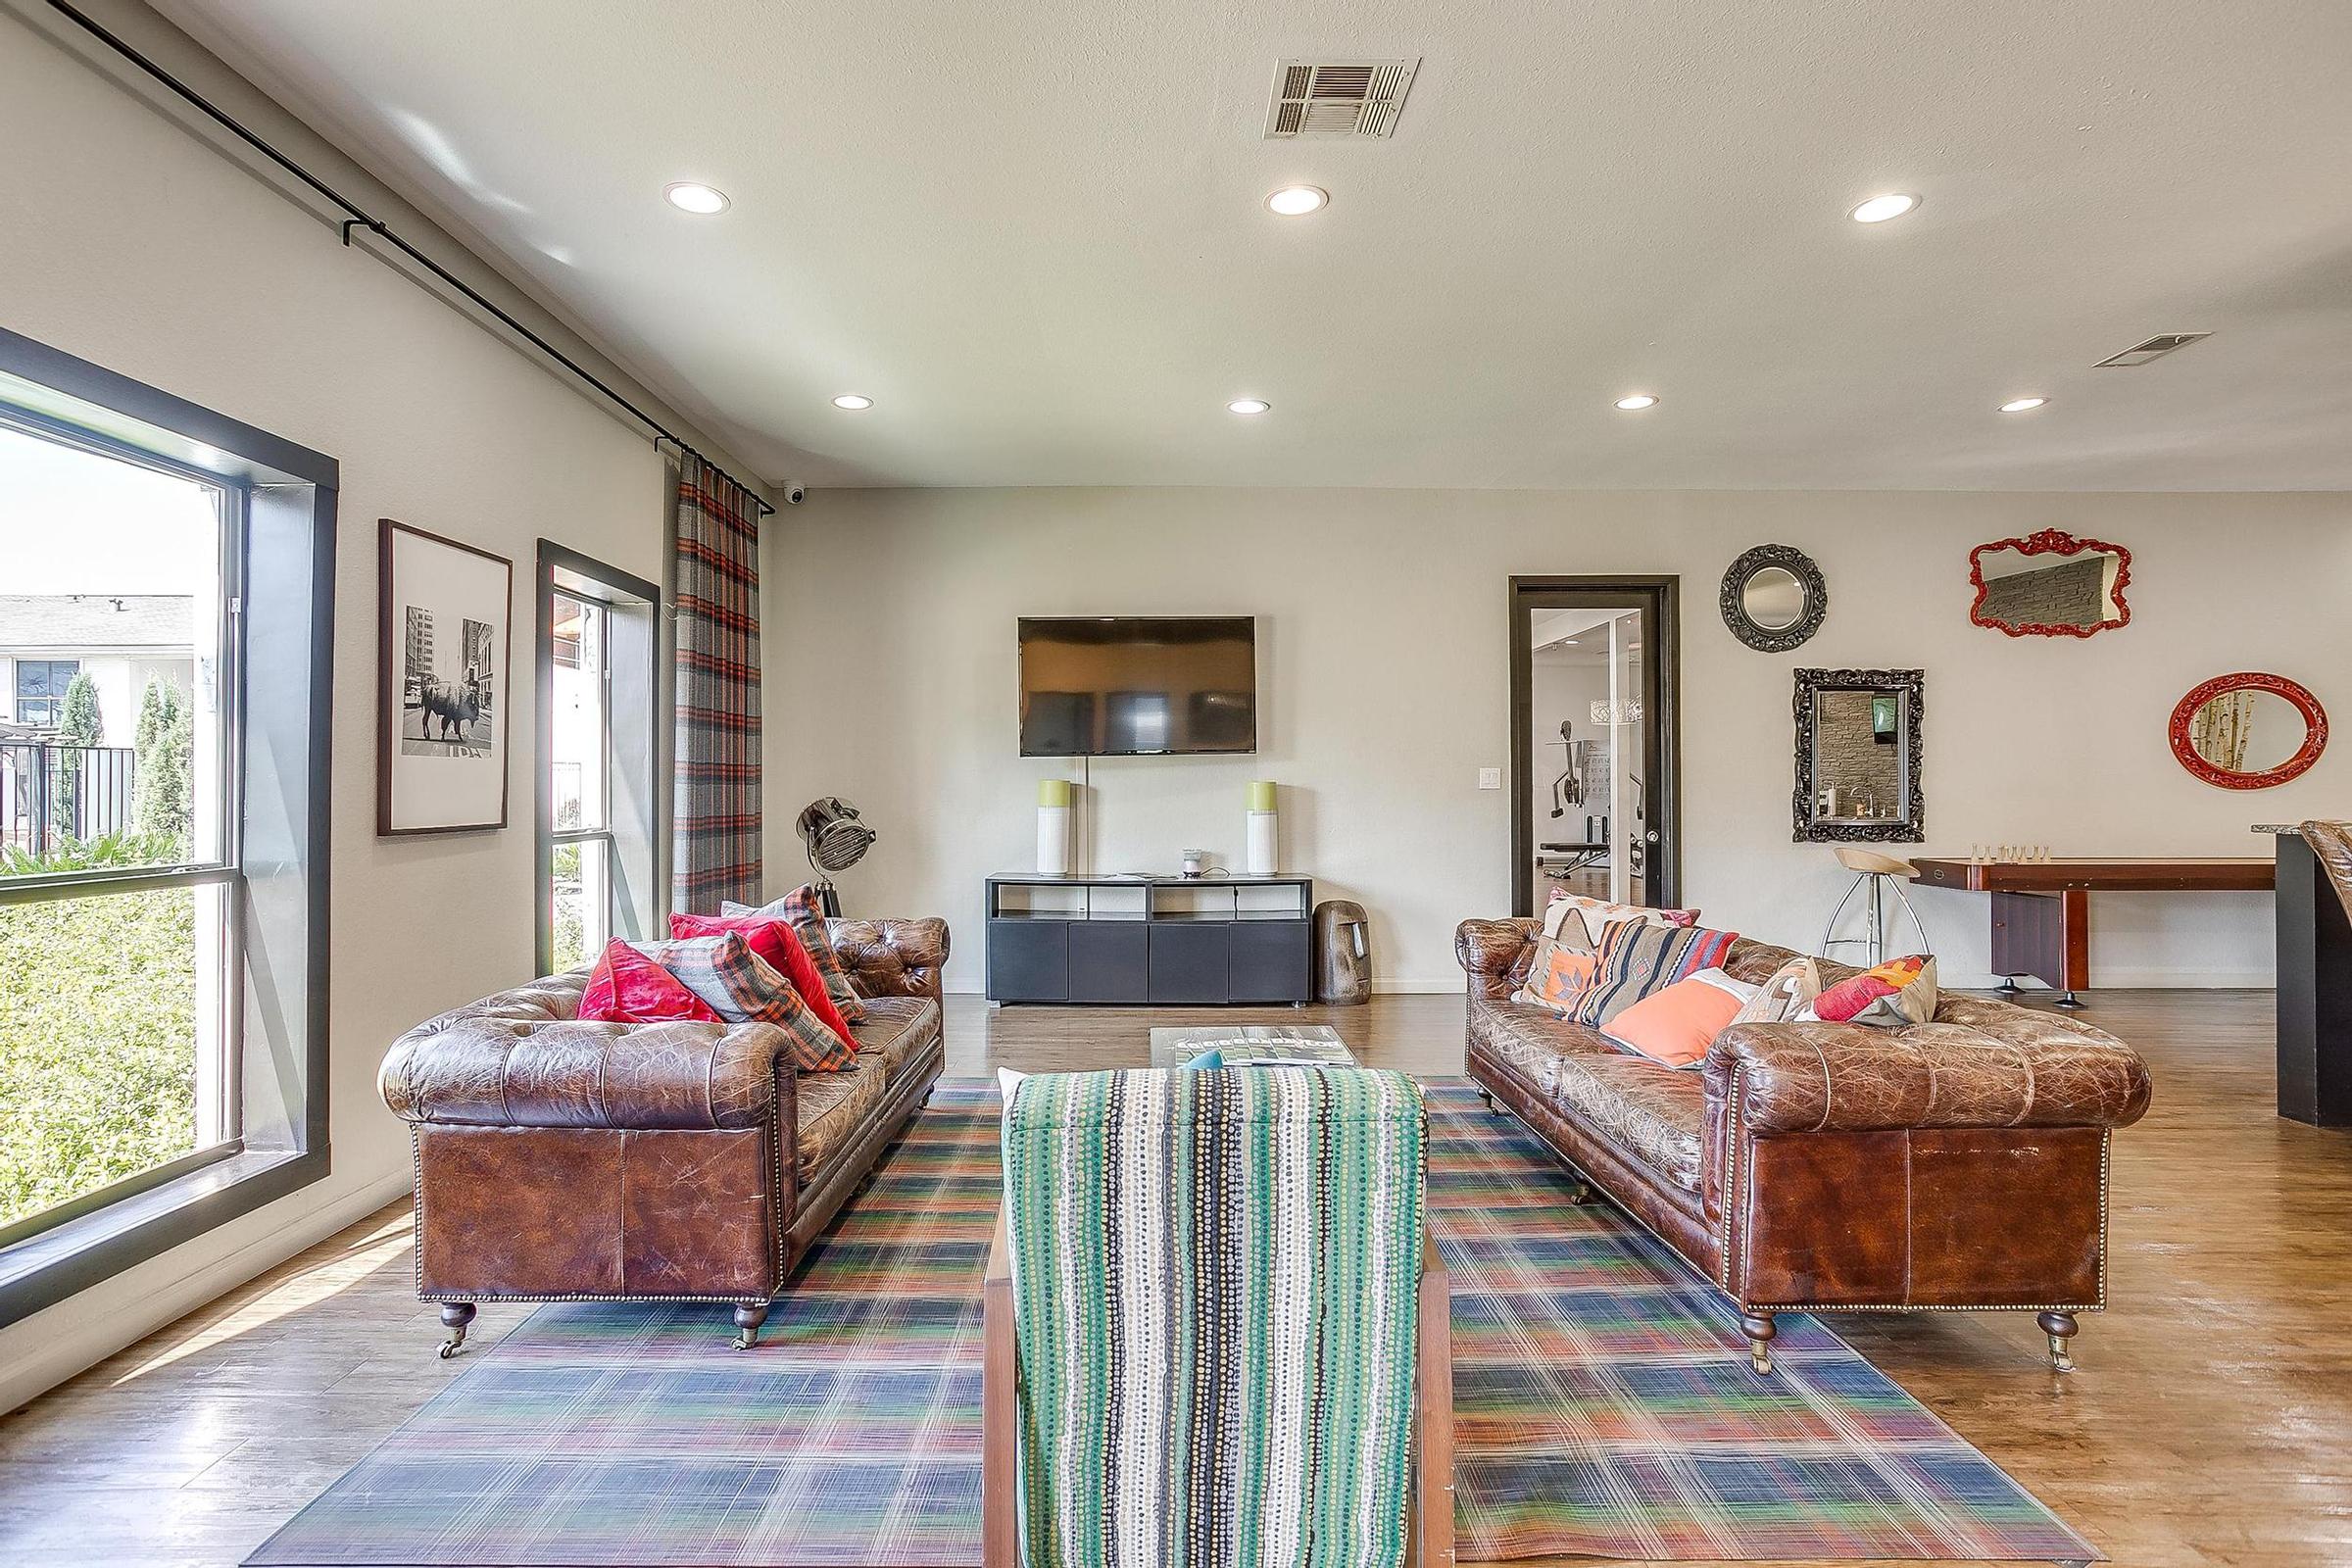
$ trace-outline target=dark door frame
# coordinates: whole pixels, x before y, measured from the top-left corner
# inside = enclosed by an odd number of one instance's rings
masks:
[[[1681,903],[1681,846],[1682,795],[1679,712],[1679,575],[1512,575],[1508,585],[1510,756],[1514,913],[1523,917],[1534,915],[1533,747],[1529,611],[1549,608],[1614,608],[1633,603],[1647,612],[1653,628],[1654,658],[1644,661],[1642,700],[1647,716],[1643,763],[1646,784],[1648,830],[1656,836],[1646,859],[1646,895],[1656,906],[1673,907]]]

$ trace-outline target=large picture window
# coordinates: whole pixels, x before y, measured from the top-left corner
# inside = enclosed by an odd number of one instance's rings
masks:
[[[544,539],[538,550],[539,956],[542,972],[561,973],[590,964],[613,937],[638,940],[666,934],[662,921],[667,878],[658,861],[667,834],[659,742],[667,706],[659,699],[659,591],[653,584]]]
[[[612,923],[611,858],[612,839],[610,807],[611,710],[607,689],[608,606],[583,594],[552,590],[553,650],[550,686],[552,728],[549,763],[554,814],[551,833],[552,971],[579,968],[610,940]]]
[[[331,459],[0,329],[0,1323],[11,1322],[326,1174],[326,773],[331,734],[331,610],[336,468]]]
[[[235,750],[238,649],[232,610],[243,544],[244,490],[216,476],[0,411],[0,559],[10,564],[0,602],[0,662],[9,665],[15,709],[0,726],[0,881],[44,883],[52,898],[0,905],[0,1240],[69,1210],[77,1200],[239,1152],[240,1119],[227,972],[237,945],[237,852],[225,760]],[[153,886],[157,870],[178,873],[171,888]]]

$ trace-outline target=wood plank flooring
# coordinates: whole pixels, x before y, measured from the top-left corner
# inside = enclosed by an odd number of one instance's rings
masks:
[[[2116,1144],[2111,1311],[2084,1320],[2074,1378],[2047,1372],[2030,1315],[1946,1313],[1838,1317],[1833,1323],[1866,1354],[2129,1568],[2309,1568],[2352,1560],[2352,1133],[2315,1130],[2274,1116],[2269,993],[2099,992],[2087,1017],[2142,1048],[2155,1070],[2155,1110]],[[436,1315],[411,1298],[407,1205],[395,1204],[0,1420],[0,1564],[232,1565],[474,1358],[435,1359]],[[1362,1008],[1278,1010],[988,1009],[974,998],[950,1000],[949,1073],[1141,1065],[1151,1024],[1331,1021],[1367,1063],[1432,1073],[1461,1070],[1463,1004],[1458,996],[1379,997]],[[468,1350],[485,1349],[530,1313],[529,1306],[484,1305]]]

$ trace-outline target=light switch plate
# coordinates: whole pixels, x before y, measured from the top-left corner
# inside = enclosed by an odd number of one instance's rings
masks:
[[[1502,770],[1498,767],[1488,767],[1479,769],[1478,778],[1478,788],[1482,790],[1499,790],[1502,786]]]

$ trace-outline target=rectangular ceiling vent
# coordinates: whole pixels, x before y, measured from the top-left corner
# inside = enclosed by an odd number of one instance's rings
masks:
[[[2132,368],[2141,366],[2210,336],[2211,332],[2161,333],[2097,363],[2093,368]]]
[[[1282,61],[1277,64],[1265,138],[1389,137],[1419,65],[1417,60],[1328,61]]]

